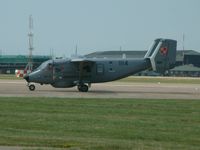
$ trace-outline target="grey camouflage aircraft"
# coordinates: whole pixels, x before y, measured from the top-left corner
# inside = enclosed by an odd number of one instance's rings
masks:
[[[56,88],[67,88],[76,86],[80,92],[87,92],[92,83],[99,83],[117,80],[134,74],[144,70],[149,69],[155,71],[159,73],[163,73],[167,70],[171,69],[175,66],[176,58],[176,53],[177,41],[169,39],[156,39],[151,48],[147,52],[144,58],[133,59],[127,58],[111,59],[101,58],[81,58],[61,59],[49,60],[40,65],[37,69],[32,72],[23,78],[28,82],[28,86],[31,91],[35,90],[35,85],[31,83],[38,83],[42,85],[45,84],[49,84]]]

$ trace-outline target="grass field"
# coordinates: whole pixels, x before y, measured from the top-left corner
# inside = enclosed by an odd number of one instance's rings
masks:
[[[187,150],[200,149],[200,101],[196,100],[149,100],[127,99],[70,99],[48,98],[4,98],[0,97],[0,145],[13,146],[18,146],[60,148],[92,150],[119,150],[123,149],[128,150],[136,149],[143,150],[148,150],[183,149]]]

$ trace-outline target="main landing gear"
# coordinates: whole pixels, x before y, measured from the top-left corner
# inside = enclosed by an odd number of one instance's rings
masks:
[[[28,86],[30,91],[34,91],[35,89],[35,85],[33,84],[29,84],[28,82],[28,85],[26,86]]]
[[[88,90],[90,86],[90,83],[89,85],[83,84],[78,85],[77,87],[80,93],[81,92],[88,92]]]

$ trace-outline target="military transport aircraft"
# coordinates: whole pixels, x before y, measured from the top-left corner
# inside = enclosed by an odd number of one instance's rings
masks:
[[[176,59],[176,51],[177,41],[169,39],[156,39],[151,48],[147,52],[144,58],[133,59],[127,58],[111,59],[101,58],[81,58],[61,59],[49,60],[45,62],[35,70],[29,74],[28,74],[23,78],[28,82],[28,86],[31,91],[35,90],[35,85],[31,83],[38,83],[42,85],[45,84],[49,84],[56,88],[67,88],[76,86],[80,92],[87,92],[92,83],[99,83],[117,80],[134,74],[144,70],[149,69],[160,73],[164,73],[165,71],[174,67]]]

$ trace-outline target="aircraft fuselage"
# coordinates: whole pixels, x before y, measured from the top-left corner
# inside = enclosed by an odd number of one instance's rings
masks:
[[[101,59],[94,59],[94,63],[90,63],[84,62],[83,66],[79,67],[79,64],[73,63],[69,60],[61,61],[54,62],[54,67],[52,73],[52,86],[57,87],[70,87],[74,86],[78,83],[76,82],[91,83],[97,83],[113,81],[119,79],[126,77],[143,70],[150,68],[151,64],[150,63],[147,59],[115,59],[111,60]]]
[[[50,84],[54,87],[61,88],[71,87],[76,86],[79,82],[91,84],[92,83],[97,83],[113,81],[119,79],[126,77],[143,70],[150,68],[151,65],[149,60],[147,59],[108,59],[93,59],[92,58],[90,62],[85,62],[82,64],[71,62],[71,60],[69,59],[59,59],[55,60],[50,60],[46,62],[40,67],[34,71],[30,74],[29,73],[28,83],[29,81],[42,84]]]

